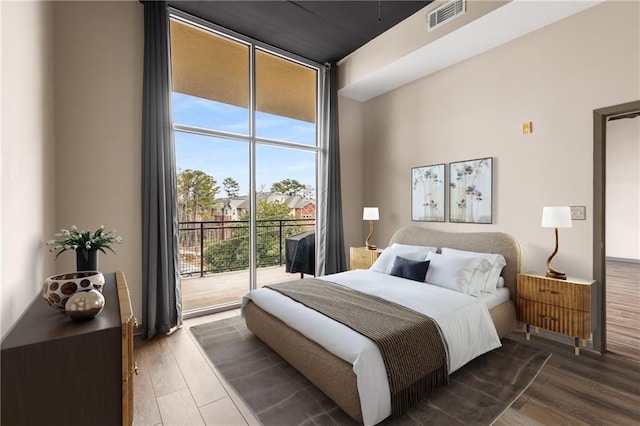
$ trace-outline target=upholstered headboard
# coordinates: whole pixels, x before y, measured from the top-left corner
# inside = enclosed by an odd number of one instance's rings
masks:
[[[505,280],[505,286],[509,288],[511,300],[516,304],[516,284],[517,274],[521,271],[522,261],[522,252],[519,242],[509,234],[496,232],[453,233],[440,231],[419,227],[412,226],[401,228],[394,233],[390,240],[390,244],[395,243],[431,246],[440,248],[444,247],[475,252],[499,254],[503,255],[507,263],[502,272],[502,276]]]

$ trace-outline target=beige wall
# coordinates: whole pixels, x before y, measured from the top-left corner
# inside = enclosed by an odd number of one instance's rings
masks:
[[[510,1],[494,1],[488,0],[467,2],[466,12],[446,24],[427,32],[427,15],[446,1],[433,2],[363,46],[340,61],[338,71],[341,88],[349,85],[368,76],[371,72],[383,67],[401,58],[473,21],[502,6]]]
[[[609,257],[640,260],[640,118],[615,120],[607,122],[606,149],[606,254]]]
[[[606,2],[585,11],[364,103],[363,122],[364,164],[376,173],[364,172],[364,199],[345,200],[348,208],[350,203],[378,205],[382,219],[376,224],[378,246],[388,240],[397,228],[410,224],[410,167],[493,156],[494,160],[494,225],[435,223],[412,223],[417,225],[452,231],[505,231],[519,239],[524,249],[527,270],[542,271],[553,246],[553,231],[540,227],[542,207],[546,205],[583,205],[587,207],[587,220],[574,222],[574,228],[560,230],[560,251],[554,260],[554,266],[573,275],[588,277],[592,274],[592,217],[593,109],[640,99],[640,82],[639,2]],[[360,218],[345,217],[345,228],[363,226]],[[521,123],[533,121],[533,134],[521,135]],[[340,124],[356,119],[343,110],[340,115]]]
[[[83,229],[88,228],[94,229],[103,224],[107,229],[115,228],[124,239],[124,243],[115,247],[118,254],[100,255],[100,271],[122,270],[127,278],[135,316],[141,318],[142,287],[141,282],[141,165],[143,40],[143,6],[139,2],[131,0],[123,2],[56,2],[54,6],[55,30],[55,100],[56,122],[56,180],[57,194],[55,208],[57,227],[69,227],[73,224]],[[56,262],[57,272],[75,269],[75,255],[71,252],[62,254]]]
[[[372,170],[364,166],[363,161],[363,104],[348,98],[340,96],[338,105],[340,117],[348,117],[348,120],[340,120],[339,125],[342,192],[344,229],[344,242],[348,260],[349,246],[364,246],[364,240],[362,233],[362,219],[364,196],[363,191],[367,176]]]
[[[17,2],[1,1],[0,6],[1,24],[1,107],[0,194],[0,295],[1,333],[3,337],[39,291],[45,277],[54,273],[53,259],[42,244],[53,235],[55,213],[55,192],[53,164],[54,140],[53,92],[53,7],[52,3]]]

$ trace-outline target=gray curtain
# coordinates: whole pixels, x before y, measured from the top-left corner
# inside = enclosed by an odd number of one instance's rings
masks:
[[[178,246],[178,227],[176,193],[176,171],[172,122],[169,29],[169,19],[166,1],[145,1],[144,6],[144,30],[145,36],[144,57],[143,108],[143,216],[142,220],[143,254],[143,337],[151,338],[158,333],[165,333],[182,323]]]
[[[326,65],[323,88],[322,115],[324,119],[322,136],[321,169],[321,176],[319,196],[320,213],[318,227],[319,238],[318,275],[323,275],[346,271],[346,266],[343,231],[340,168],[338,116],[337,75],[337,66],[334,62]]]

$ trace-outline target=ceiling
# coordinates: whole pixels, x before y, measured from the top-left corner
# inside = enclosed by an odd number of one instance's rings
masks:
[[[333,0],[317,1],[210,1],[169,0],[168,4],[175,8],[246,36],[318,63],[338,61],[387,30],[432,2],[434,0],[422,1],[337,1]]]

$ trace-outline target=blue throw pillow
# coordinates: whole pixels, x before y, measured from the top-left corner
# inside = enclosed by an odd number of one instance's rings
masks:
[[[392,275],[417,281],[424,282],[430,261],[417,261],[411,260],[398,256],[397,255],[390,273]]]

